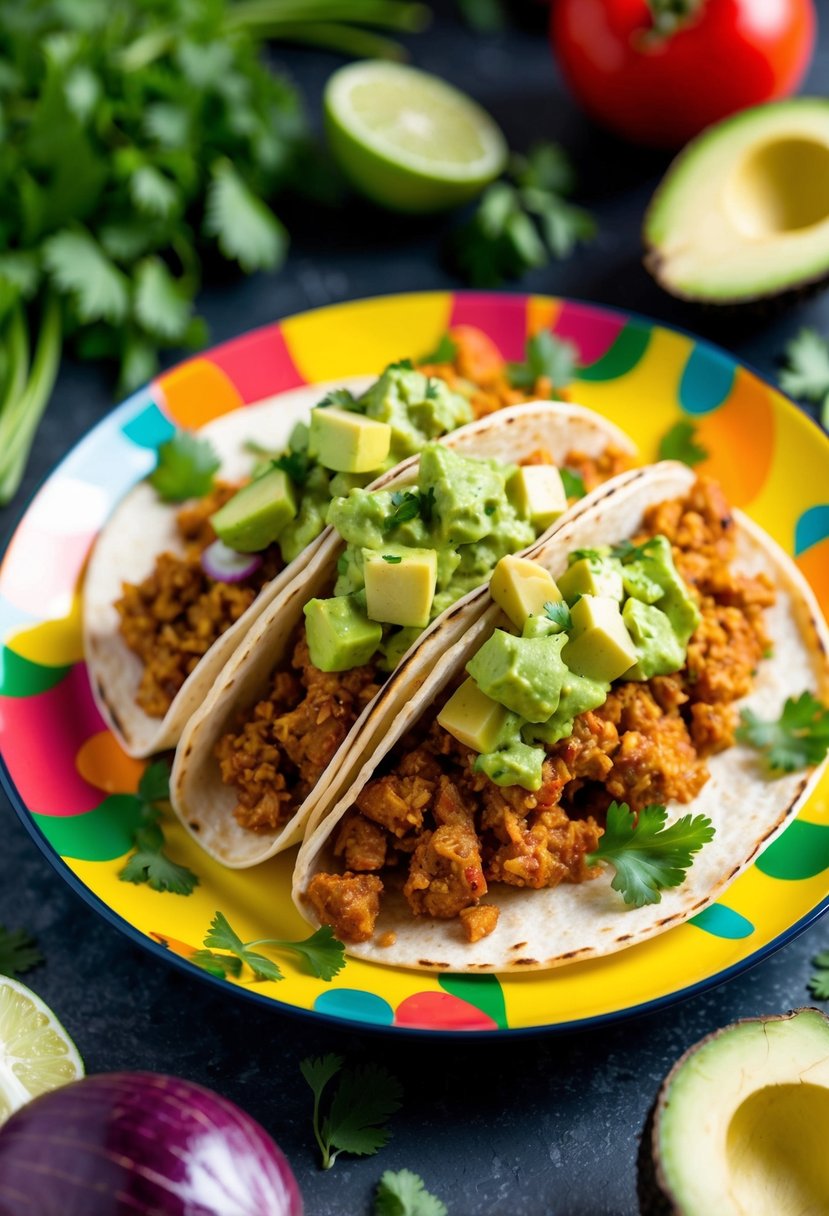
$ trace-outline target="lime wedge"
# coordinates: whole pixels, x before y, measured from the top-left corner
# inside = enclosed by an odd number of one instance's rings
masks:
[[[32,992],[16,980],[0,975],[0,1124],[32,1098],[84,1076],[84,1067],[75,1045],[50,1009]]]
[[[324,99],[326,127],[331,149],[343,172],[357,189],[377,203],[394,210],[421,213],[452,207],[473,198],[504,169],[508,149],[501,131],[487,113],[471,99],[435,76],[398,64],[372,61],[354,63],[336,71],[327,84]]]

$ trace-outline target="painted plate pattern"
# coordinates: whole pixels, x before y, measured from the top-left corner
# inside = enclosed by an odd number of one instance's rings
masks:
[[[171,854],[198,873],[201,885],[187,898],[119,881],[139,811],[135,791],[144,765],[126,756],[103,724],[89,693],[80,632],[80,582],[91,543],[116,501],[155,465],[155,449],[179,427],[196,427],[228,411],[307,382],[380,371],[389,361],[431,350],[448,327],[464,323],[486,332],[507,359],[522,359],[527,335],[546,327],[576,344],[581,368],[571,396],[626,429],[648,460],[656,458],[659,437],[683,415],[694,419],[701,444],[712,454],[700,468],[720,479],[732,503],[744,509],[792,554],[829,615],[829,504],[819,497],[829,482],[829,442],[782,395],[726,354],[689,336],[604,308],[551,298],[468,293],[420,293],[346,303],[298,315],[231,341],[164,374],[108,415],[63,461],[30,504],[7,550],[0,574],[0,740],[7,786],[20,817],[64,877],[98,910],[146,947],[186,967],[220,908],[243,938],[299,939],[309,933],[289,898],[292,852],[246,872],[225,871],[176,826],[165,827]],[[330,984],[314,978],[289,956],[280,958],[281,983],[210,979],[252,999],[303,1014],[377,1027],[458,1034],[564,1028],[640,1011],[719,981],[774,949],[829,906],[829,778],[825,779],[786,831],[718,902],[688,923],[622,954],[553,971],[522,976],[454,976],[398,971],[352,959]]]

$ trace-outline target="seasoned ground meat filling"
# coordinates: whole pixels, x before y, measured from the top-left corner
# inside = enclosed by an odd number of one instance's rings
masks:
[[[189,675],[212,645],[249,608],[264,584],[274,578],[284,566],[277,546],[271,546],[262,554],[263,564],[248,579],[230,584],[211,579],[202,568],[199,555],[216,538],[208,517],[232,497],[239,487],[220,482],[208,496],[178,511],[177,528],[186,547],[183,555],[161,553],[151,574],[139,584],[124,583],[122,596],[114,605],[120,616],[120,631],[128,647],[141,658],[144,667],[135,700],[148,716],[162,718]]]
[[[541,789],[533,793],[518,786],[499,787],[473,768],[477,756],[429,718],[391,754],[384,771],[364,788],[341,828],[335,852],[345,858],[350,871],[384,875],[381,881],[401,888],[414,916],[457,918],[468,942],[478,941],[496,927],[497,910],[479,902],[496,883],[539,889],[596,877],[584,859],[598,844],[608,804],[615,799],[638,811],[650,803],[689,802],[708,780],[707,757],[733,744],[737,714],[733,703],[751,689],[753,673],[769,645],[762,613],[774,600],[774,590],[765,576],[749,577],[730,571],[735,552],[735,524],[719,486],[700,478],[684,500],[662,503],[647,512],[636,544],[661,533],[670,539],[676,565],[698,601],[702,619],[689,644],[685,668],[673,675],[615,684],[603,707],[578,716],[571,736],[547,748]],[[337,884],[354,882],[350,875],[317,874],[306,894],[318,918],[345,940],[367,940],[367,924],[379,914],[379,889],[370,887],[371,897],[353,893],[348,919],[337,916]],[[348,938],[356,904],[360,902],[360,939]],[[364,847],[362,832],[371,825],[371,848]]]
[[[379,689],[374,668],[366,666],[331,674],[321,672],[310,663],[304,628],[300,628],[293,646],[292,671],[279,670],[274,674],[269,695],[253,707],[232,731],[220,738],[215,750],[223,782],[234,787],[238,801],[234,813],[241,826],[254,830],[274,830],[292,815],[312,789],[358,717]]]

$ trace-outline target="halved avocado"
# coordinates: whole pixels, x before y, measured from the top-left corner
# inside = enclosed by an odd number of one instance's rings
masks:
[[[644,222],[645,264],[659,283],[674,295],[706,303],[733,304],[772,297],[824,280],[829,274],[829,99],[800,98],[751,108],[709,128],[687,146],[673,162],[653,198]]]
[[[645,1129],[639,1159],[639,1196],[643,1216],[807,1216],[825,1216],[829,1211],[829,1152],[826,1145],[829,1126],[829,1019],[817,1009],[801,1009],[785,1015],[740,1021],[703,1039],[680,1059],[664,1082]]]

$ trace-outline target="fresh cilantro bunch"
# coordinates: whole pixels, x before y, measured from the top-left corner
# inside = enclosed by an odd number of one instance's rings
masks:
[[[81,358],[114,360],[119,366],[122,392],[137,387],[155,372],[159,349],[204,344],[207,330],[194,305],[205,257],[229,261],[247,273],[279,267],[289,238],[272,205],[290,187],[306,186],[314,172],[299,95],[263,58],[264,39],[282,37],[330,46],[356,55],[396,54],[400,48],[363,27],[368,25],[407,30],[421,27],[429,11],[401,0],[118,0],[0,0],[0,351],[0,502],[9,501],[20,481],[34,433],[53,389],[65,338]]]
[[[741,725],[736,732],[736,738],[758,749],[762,754],[770,774],[776,775],[819,764],[829,751],[829,708],[805,690],[800,697],[788,697],[777,720],[762,720],[750,709],[741,710]]]
[[[301,1073],[314,1094],[313,1121],[314,1134],[322,1156],[322,1168],[330,1169],[341,1151],[361,1156],[373,1155],[388,1142],[390,1134],[386,1126],[389,1117],[401,1107],[402,1091],[399,1081],[380,1066],[372,1063],[360,1067],[343,1069],[343,1058],[332,1053],[319,1058],[307,1058],[300,1063]],[[322,1099],[328,1084],[340,1072],[339,1083],[324,1114],[322,1108]]]
[[[505,279],[519,277],[527,271],[545,265],[551,258],[560,259],[569,256],[578,244],[589,242],[595,236],[596,224],[589,212],[568,201],[575,187],[575,174],[567,154],[557,144],[545,143],[536,146],[526,155],[514,155],[505,178],[487,187],[470,221],[456,232],[451,251],[452,259],[463,277],[475,287],[495,286]]]
[[[692,863],[694,854],[714,837],[714,829],[710,820],[702,815],[685,815],[669,826],[665,826],[667,818],[666,807],[658,805],[647,805],[637,815],[624,803],[613,801],[608,808],[605,830],[596,849],[586,857],[587,865],[610,864],[616,872],[610,886],[621,893],[625,903],[638,907],[660,902],[662,890],[680,885]]]

